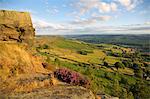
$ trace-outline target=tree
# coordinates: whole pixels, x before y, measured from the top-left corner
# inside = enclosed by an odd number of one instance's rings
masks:
[[[109,66],[107,62],[104,61],[104,66],[108,67]]]
[[[117,69],[122,68],[124,68],[124,64],[120,63],[121,62],[117,62],[114,64]]]
[[[82,55],[87,55],[87,51],[82,50],[80,50],[78,51],[76,52]]]
[[[121,76],[121,81],[120,82],[125,85],[128,85],[128,81],[127,78],[126,78],[123,76]]]
[[[125,67],[127,67],[131,68],[132,67],[132,63],[131,62],[127,60],[123,60],[122,63],[123,63]]]
[[[43,47],[43,49],[49,49],[49,46],[46,44],[44,44]]]
[[[138,69],[134,70],[135,75],[134,73],[134,75],[139,78],[143,78],[143,73],[142,69]]]
[[[140,68],[140,64],[136,63],[133,63],[133,67],[131,67],[135,70],[138,70]]]
[[[143,62],[144,67],[149,67],[150,65],[150,64],[144,62],[144,64]]]

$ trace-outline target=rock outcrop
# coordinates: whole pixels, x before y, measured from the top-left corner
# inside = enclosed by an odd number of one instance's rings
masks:
[[[89,90],[79,86],[52,86],[54,87],[44,88],[36,89],[29,93],[17,93],[9,95],[10,94],[6,94],[2,96],[0,94],[0,98],[5,98],[3,99],[7,98],[5,99],[9,98],[12,99],[10,98],[21,99],[95,99],[95,97],[93,93]]]
[[[12,11],[4,10],[0,10],[0,40],[3,41],[11,41],[24,42],[29,41],[33,39],[35,35],[34,29],[32,24],[30,14],[27,12],[20,12]]]
[[[95,97],[93,93],[89,90],[85,88],[78,86],[73,86],[65,84],[62,85],[58,83],[57,79],[55,77],[54,79],[53,71],[49,69],[46,69],[47,64],[42,64],[44,61],[44,57],[40,57],[32,48],[28,48],[28,45],[25,43],[18,44],[17,42],[25,42],[29,43],[33,40],[34,36],[35,35],[34,30],[29,13],[25,12],[20,12],[10,11],[0,10],[0,99],[10,98],[17,99],[70,99],[95,99]],[[14,41],[16,42],[11,43],[6,41]]]

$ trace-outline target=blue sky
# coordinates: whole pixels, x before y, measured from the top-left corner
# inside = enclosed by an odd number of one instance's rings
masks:
[[[14,10],[19,11],[27,11],[31,13],[32,21],[37,33],[38,34],[42,35],[47,34],[51,34],[55,35],[60,34],[70,34],[68,35],[75,34],[128,34],[149,34],[150,32],[150,0],[0,0],[0,9]]]

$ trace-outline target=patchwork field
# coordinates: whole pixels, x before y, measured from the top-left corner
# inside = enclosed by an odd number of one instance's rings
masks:
[[[72,70],[76,71],[88,77],[91,81],[91,85],[90,89],[97,94],[100,94],[105,93],[114,96],[122,97],[118,95],[120,94],[115,94],[114,90],[119,93],[123,93],[124,87],[127,92],[127,94],[131,94],[130,89],[126,89],[125,85],[126,86],[131,86],[135,84],[139,81],[140,81],[142,76],[142,72],[140,71],[136,72],[136,66],[140,66],[140,68],[148,68],[144,65],[145,63],[149,64],[149,62],[143,61],[147,58],[145,58],[139,54],[136,49],[110,44],[96,44],[86,43],[82,41],[79,41],[71,39],[67,39],[62,37],[54,36],[45,37],[43,36],[39,36],[36,41],[36,45],[34,45],[34,47],[37,51],[36,55],[37,54],[45,58],[46,62],[54,66],[58,66],[58,68],[68,68]],[[116,83],[119,89],[114,89]],[[145,84],[148,82],[144,80]]]

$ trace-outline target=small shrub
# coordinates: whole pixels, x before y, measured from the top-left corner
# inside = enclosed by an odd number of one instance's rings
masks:
[[[134,70],[135,75],[134,73],[134,75],[139,78],[143,78],[143,73],[142,69],[136,69],[138,70]]]
[[[111,55],[117,57],[121,57],[123,56],[119,53],[111,53],[114,55]]]
[[[141,69],[140,68],[140,64],[137,63],[133,63],[133,67],[131,67],[135,70]]]
[[[48,49],[49,49],[49,46],[46,44],[42,44],[44,45],[38,45],[40,46],[36,47],[37,50]]]
[[[46,44],[44,44],[43,47],[43,49],[49,49],[49,46]]]
[[[107,67],[109,66],[107,62],[103,62],[105,63],[103,65]]]
[[[62,68],[64,69],[57,69],[54,73],[55,77],[62,81],[73,85],[77,85],[82,86],[87,88],[88,86],[89,88],[89,81],[78,73],[70,70],[68,69]]]
[[[132,63],[130,61],[124,60],[121,62],[123,63],[125,67],[129,67],[130,69],[132,67]]]
[[[87,55],[87,52],[82,50],[78,51],[77,52],[77,53],[83,55]]]
[[[117,62],[114,64],[117,69],[120,68],[124,68],[125,67],[123,63]]]

